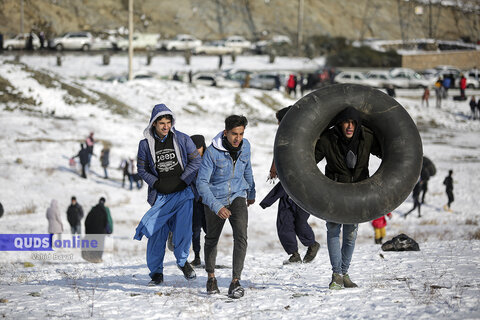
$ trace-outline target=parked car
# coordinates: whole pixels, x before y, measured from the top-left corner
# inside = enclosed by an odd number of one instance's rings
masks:
[[[282,84],[280,76],[278,73],[264,72],[260,72],[262,73],[256,73],[252,74],[252,75],[249,82],[249,87],[252,88],[262,89],[267,90],[271,90],[275,88],[279,85],[281,86]],[[278,84],[277,83],[278,80]]]
[[[466,80],[466,87],[470,89],[479,88],[480,86],[479,80],[475,79],[475,77],[469,76],[471,75],[466,72],[465,73],[461,73],[465,76]],[[460,86],[461,75],[459,77],[455,79],[455,83],[454,87],[459,88]]]
[[[219,55],[223,55],[235,53],[236,54],[240,54],[242,51],[242,49],[238,47],[226,47],[223,41],[210,41],[212,42],[207,42],[203,44],[192,49],[192,52],[195,54]]]
[[[241,49],[241,50],[245,50],[250,49],[252,45],[250,41],[246,40],[244,37],[240,36],[228,36],[224,41],[225,46],[230,47],[242,48]]]
[[[66,49],[87,51],[91,49],[93,38],[90,32],[68,32],[60,36],[55,38],[50,41],[49,46],[59,51]]]
[[[227,69],[223,71],[223,77],[226,79],[238,82],[241,85],[243,85],[247,76],[252,74],[252,72],[248,70],[240,69]]]
[[[396,88],[417,88],[433,86],[436,80],[435,78],[427,79],[417,72],[412,69],[406,68],[393,68],[389,72],[392,79],[393,83]]]
[[[184,50],[192,49],[202,44],[202,41],[201,41],[190,35],[184,34],[178,34],[174,39],[170,40],[165,40],[162,44],[162,48],[169,51]]]
[[[240,83],[227,79],[220,75],[214,74],[215,73],[199,72],[201,73],[196,73],[192,78],[192,83],[197,84],[209,86],[227,87],[230,88],[236,87],[240,87]]]
[[[368,80],[371,81],[371,86],[378,88],[383,88],[391,84],[392,84],[392,79],[388,71],[380,70],[373,70],[375,71],[370,71],[365,75]]]
[[[336,83],[346,83],[355,84],[366,85],[374,87],[378,82],[373,80],[369,80],[364,74],[358,71],[343,71],[336,75],[334,81]]]
[[[151,33],[134,33],[132,36],[132,45],[135,50],[145,50],[150,51],[156,49],[160,40],[160,35]],[[115,46],[117,49],[125,51],[128,50],[129,44],[129,38],[122,38],[116,42]]]
[[[28,38],[30,35],[29,33],[25,33],[23,34],[19,34],[14,37],[15,38],[5,40],[3,44],[3,48],[7,50],[20,49],[26,49],[27,45]],[[32,34],[32,41],[33,49],[36,50],[41,47],[40,46],[40,41],[37,35],[33,33]]]

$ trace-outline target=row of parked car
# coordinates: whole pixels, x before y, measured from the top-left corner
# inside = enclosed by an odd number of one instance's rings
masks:
[[[335,83],[351,83],[367,85],[378,88],[384,88],[388,87],[399,88],[413,88],[432,87],[439,78],[443,78],[447,76],[455,78],[454,86],[458,87],[462,73],[466,77],[467,83],[467,88],[480,88],[478,74],[478,70],[461,71],[460,69],[450,66],[439,66],[433,69],[428,69],[421,72],[416,72],[415,70],[407,68],[396,68],[389,70],[376,70],[367,72],[353,71],[344,71],[337,74],[334,80]]]
[[[272,43],[286,43],[291,44],[290,39],[286,36],[275,35],[270,41],[263,40],[254,44],[241,36],[230,36],[222,40],[203,42],[191,35],[185,34],[179,34],[175,38],[168,40],[162,40],[159,34],[145,33],[134,33],[132,36],[132,44],[134,49],[139,50],[158,50],[175,51],[190,50],[195,54],[208,54],[212,55],[229,54],[239,54],[247,50],[252,50],[258,47],[262,47]],[[110,49],[127,50],[129,45],[128,37],[121,37],[110,35],[107,37],[95,37],[89,32],[68,32],[60,36],[53,38],[48,41],[48,47],[59,51],[66,50],[82,50],[84,51]],[[40,40],[38,36],[34,33],[18,34],[13,38],[4,41],[3,48],[9,50],[26,48],[29,37],[32,36],[33,49],[35,50],[41,47]]]

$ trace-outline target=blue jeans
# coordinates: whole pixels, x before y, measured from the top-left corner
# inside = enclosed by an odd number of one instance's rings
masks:
[[[71,232],[72,236],[74,234],[79,234],[80,236],[81,232],[81,225],[79,222],[79,224],[75,226],[71,226]]]
[[[358,229],[358,224],[339,224],[331,222],[326,222],[327,232],[327,245],[333,273],[347,274],[353,253]],[[343,225],[343,238],[342,245],[340,248],[340,230]]]

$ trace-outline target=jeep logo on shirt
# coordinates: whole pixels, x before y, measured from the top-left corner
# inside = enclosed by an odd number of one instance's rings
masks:
[[[178,163],[174,149],[165,149],[158,151],[156,154],[156,169],[160,172],[168,172],[174,170],[174,168]]]

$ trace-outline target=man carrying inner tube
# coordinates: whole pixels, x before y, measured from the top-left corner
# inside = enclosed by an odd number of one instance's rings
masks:
[[[340,183],[352,183],[364,180],[369,177],[368,167],[370,153],[381,158],[381,147],[371,130],[361,125],[361,113],[352,107],[347,107],[335,117],[334,126],[323,132],[316,144],[315,151],[315,158],[317,163],[326,158],[325,176]],[[354,250],[358,227],[358,224],[339,224],[327,221],[327,245],[333,273],[329,288],[333,290],[337,289],[357,287],[348,274],[348,270]],[[340,246],[340,231],[343,225],[343,237],[342,246]]]

